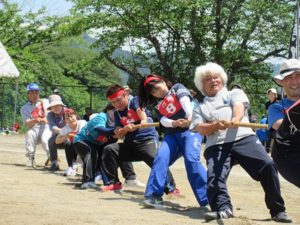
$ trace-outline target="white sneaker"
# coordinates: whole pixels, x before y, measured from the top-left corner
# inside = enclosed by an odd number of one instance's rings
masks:
[[[81,188],[84,189],[98,189],[99,187],[95,182],[89,181],[91,182],[87,182],[81,185]]]
[[[101,174],[97,174],[99,175],[96,175],[95,179],[95,183],[99,185],[102,179],[102,175]]]
[[[29,167],[36,168],[35,160],[33,159],[28,158],[26,162],[26,166]]]
[[[145,188],[146,186],[145,184],[135,179],[136,180],[125,180],[125,186],[132,187]]]
[[[78,167],[76,163],[73,163],[72,168],[74,170],[77,172],[78,171]]]
[[[64,175],[67,176],[76,176],[77,171],[72,168],[73,167],[68,167],[65,172]]]

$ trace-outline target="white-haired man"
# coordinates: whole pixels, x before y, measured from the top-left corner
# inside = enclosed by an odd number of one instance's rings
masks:
[[[248,99],[243,90],[239,89],[235,89],[228,91],[226,87],[227,79],[227,75],[222,67],[215,63],[206,63],[208,64],[197,67],[194,80],[195,84],[205,97],[202,103],[194,111],[192,119],[191,129],[197,131],[201,134],[207,136],[206,149],[204,153],[208,168],[207,195],[212,212],[208,212],[204,215],[206,220],[219,219],[224,219],[233,217],[233,209],[227,187],[226,183],[231,169],[234,164],[239,163],[253,179],[260,182],[265,192],[265,201],[273,220],[277,222],[292,222],[285,212],[284,199],[281,197],[279,179],[273,160],[269,157],[264,148],[251,128],[241,127],[236,126],[238,122],[244,122],[249,123],[247,111],[250,105]]]

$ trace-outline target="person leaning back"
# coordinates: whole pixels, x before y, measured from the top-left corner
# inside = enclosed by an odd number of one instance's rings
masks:
[[[43,150],[46,152],[47,157],[49,157],[49,152],[48,141],[51,136],[51,132],[47,123],[46,114],[47,110],[48,101],[43,101],[39,99],[40,95],[40,89],[37,83],[32,83],[27,86],[27,94],[28,102],[22,106],[20,111],[22,119],[25,125],[28,130],[25,137],[26,153],[27,161],[26,165],[31,167],[35,167],[35,157],[36,145],[41,142]]]
[[[293,221],[287,215],[285,211],[284,201],[281,195],[279,179],[277,171],[273,161],[266,152],[264,148],[251,128],[243,127],[237,127],[239,122],[249,123],[247,112],[250,106],[249,100],[243,90],[239,89],[235,89],[228,91],[226,87],[227,79],[227,75],[222,67],[215,63],[206,63],[208,64],[197,67],[194,80],[196,87],[203,93],[205,97],[199,107],[194,110],[192,119],[192,123],[190,128],[197,131],[201,134],[207,136],[206,149],[204,154],[207,164],[208,172],[207,185],[207,195],[212,212],[207,212],[204,216],[206,220],[219,219],[225,219],[233,217],[233,209],[227,187],[227,180],[233,164],[239,163],[251,177],[253,179],[260,182],[265,192],[265,202],[270,212],[272,220],[279,222],[284,222],[288,223]],[[223,122],[230,121],[230,123]]]
[[[276,102],[269,107],[268,114],[268,121],[269,129],[275,131],[275,140],[272,149],[272,153],[271,155],[281,175],[288,181],[300,188],[300,176],[299,172],[300,168],[300,129],[294,129],[293,131],[294,125],[293,127],[287,116],[289,108],[300,98],[300,61],[296,59],[289,59],[282,63],[280,70],[280,74],[275,76],[274,79],[278,85],[282,86],[286,94],[286,97]],[[299,118],[299,111],[298,114],[295,118]],[[294,122],[299,124],[299,120]]]
[[[60,131],[66,124],[64,119],[63,118],[65,106],[61,99],[62,98],[58,95],[50,95],[49,98],[49,103],[48,110],[51,110],[50,111],[47,116],[47,118],[52,135],[48,141],[51,164],[51,165],[49,170],[53,172],[59,170],[58,156],[57,152],[57,148],[64,149],[68,146],[65,145],[69,145],[72,143],[68,142],[65,142],[60,144],[56,144],[55,142],[56,138]]]

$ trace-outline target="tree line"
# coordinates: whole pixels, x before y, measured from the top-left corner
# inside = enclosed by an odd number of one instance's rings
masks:
[[[209,61],[217,62],[225,68],[229,78],[228,85],[239,83],[249,95],[252,106],[252,111],[263,114],[264,93],[271,86],[276,85],[271,82],[271,58],[287,58],[290,37],[294,19],[295,1],[281,0],[270,1],[264,0],[255,1],[249,0],[170,0],[166,1],[158,0],[71,0],[74,4],[69,16],[46,16],[44,7],[38,11],[24,13],[18,4],[3,0],[0,3],[0,40],[7,49],[20,72],[20,82],[24,83],[37,82],[42,86],[55,88],[55,84],[66,85],[88,85],[106,87],[113,83],[121,83],[125,73],[129,76],[129,84],[134,88],[141,77],[150,72],[164,76],[173,82],[180,82],[190,88],[194,88],[193,83],[194,71],[196,67]],[[88,90],[72,89],[64,92],[65,99],[79,109],[87,105],[89,101]],[[105,96],[99,92],[99,100],[94,102],[93,107],[98,109],[105,105]],[[23,94],[19,102],[26,102]],[[120,51],[124,47],[128,52]]]

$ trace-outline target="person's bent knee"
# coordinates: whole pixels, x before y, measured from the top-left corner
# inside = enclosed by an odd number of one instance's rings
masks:
[[[26,140],[28,138],[34,138],[36,135],[34,131],[32,130],[28,130],[28,131],[25,136]]]
[[[169,160],[170,156],[167,154],[166,154],[162,151],[158,151],[156,155],[155,156],[155,162],[169,162],[170,158]]]
[[[272,159],[268,160],[265,164],[265,166],[261,169],[257,175],[252,178],[258,181],[262,178],[261,177],[265,175],[266,176],[270,175],[271,174],[275,174],[273,173],[277,174],[277,170],[275,164]]]

